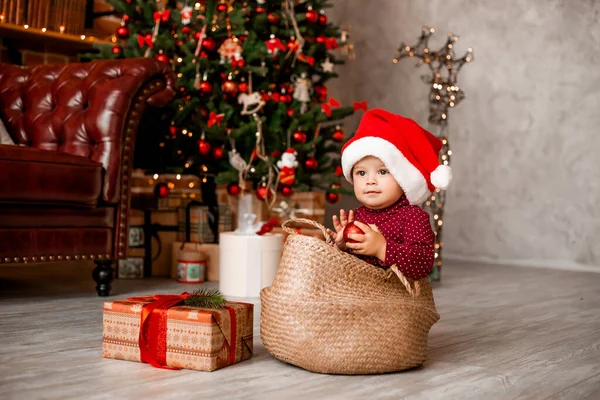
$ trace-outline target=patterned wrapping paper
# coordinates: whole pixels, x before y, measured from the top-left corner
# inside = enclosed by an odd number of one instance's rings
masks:
[[[212,371],[251,358],[253,353],[253,304],[237,302],[227,302],[226,306],[233,310],[235,327],[232,332],[230,309],[210,309],[181,306],[170,307],[167,312],[166,366],[207,371]],[[142,308],[146,303],[124,300],[103,303],[103,357],[141,362],[139,342],[139,337]]]

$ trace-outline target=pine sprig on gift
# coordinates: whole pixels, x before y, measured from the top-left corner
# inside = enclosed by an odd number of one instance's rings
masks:
[[[193,292],[185,301],[186,306],[202,308],[222,308],[225,304],[226,300],[222,293],[217,289],[200,289]]]

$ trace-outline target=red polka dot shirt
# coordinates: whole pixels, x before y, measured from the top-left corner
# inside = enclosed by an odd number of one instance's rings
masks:
[[[424,278],[428,276],[433,266],[435,236],[431,226],[429,214],[418,206],[411,205],[404,194],[397,203],[385,209],[375,210],[363,206],[355,210],[355,220],[368,224],[375,224],[386,239],[386,253],[384,262],[373,256],[356,256],[373,265],[383,268],[396,264],[401,272],[407,277],[416,280]]]

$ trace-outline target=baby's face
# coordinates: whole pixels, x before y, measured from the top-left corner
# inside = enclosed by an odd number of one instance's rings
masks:
[[[354,165],[352,172],[353,182],[355,195],[359,202],[371,209],[382,209],[390,206],[397,202],[403,194],[403,190],[381,160],[372,156],[366,156]]]

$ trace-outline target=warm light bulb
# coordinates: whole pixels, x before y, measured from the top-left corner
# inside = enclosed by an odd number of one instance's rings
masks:
[[[173,189],[175,188],[175,184],[171,182],[168,182],[167,187],[168,185],[169,189]]]
[[[190,187],[188,188],[193,188],[195,186],[194,182],[190,182],[188,186]],[[187,163],[186,166],[188,165]]]
[[[30,26],[26,24],[25,26],[24,24],[24,29],[28,29],[29,27]]]
[[[61,25],[59,28],[60,33],[64,33],[66,28],[65,27],[64,25]]]
[[[154,174],[153,177],[154,179],[158,179],[159,177],[159,175],[158,174]]]
[[[81,35],[81,40],[85,40],[86,36],[85,35]]]
[[[176,177],[177,180],[180,180],[181,179],[181,175],[179,174],[177,174]]]
[[[41,30],[44,34],[47,30],[45,27],[41,29]]]

